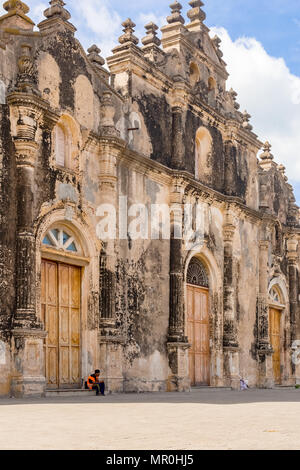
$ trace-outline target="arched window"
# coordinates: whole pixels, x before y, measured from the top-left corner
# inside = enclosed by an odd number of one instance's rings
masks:
[[[0,82],[0,104],[5,104],[6,98],[6,88],[4,83],[1,79]]]
[[[187,274],[187,282],[188,284],[200,287],[207,288],[209,287],[209,282],[206,270],[202,263],[199,259],[195,258],[193,258],[190,263]]]
[[[196,134],[195,145],[195,177],[204,181],[209,184],[211,183],[211,176],[212,164],[211,160],[212,144],[212,140],[211,136],[209,132],[206,128],[202,127],[198,129]]]
[[[68,157],[67,138],[67,137],[63,128],[58,124],[55,128],[54,139],[55,137],[55,158],[57,165],[64,167],[67,166]]]
[[[213,77],[209,77],[208,82],[208,87],[210,93],[212,91],[215,90],[216,86],[216,82],[214,78]]]
[[[63,115],[55,127],[53,131],[53,146],[52,150],[53,154],[53,159],[58,166],[63,167],[70,170],[74,170],[78,166],[79,162],[80,131],[79,127],[75,120],[69,115]]]
[[[192,86],[195,86],[200,79],[200,74],[198,66],[193,62],[190,65],[190,82]]]
[[[68,229],[61,227],[56,227],[47,231],[43,239],[42,245],[53,248],[57,250],[72,253],[80,254],[80,247],[79,243],[75,239],[75,238]]]

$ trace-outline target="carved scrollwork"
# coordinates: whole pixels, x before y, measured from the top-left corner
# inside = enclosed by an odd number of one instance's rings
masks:
[[[187,274],[187,283],[193,285],[201,287],[208,288],[209,286],[209,281],[206,270],[201,261],[196,258],[193,258],[189,266]]]

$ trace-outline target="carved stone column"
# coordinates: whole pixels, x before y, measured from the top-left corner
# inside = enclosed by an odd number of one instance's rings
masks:
[[[183,167],[184,154],[183,135],[183,110],[180,106],[176,106],[172,108],[172,118],[173,122],[172,127],[173,131],[172,132],[172,159],[171,164],[172,168],[177,169],[182,169]]]
[[[273,349],[270,343],[269,324],[268,284],[268,271],[269,241],[264,240],[259,243],[259,292],[257,302],[257,341],[258,373],[258,386],[261,388],[271,388],[274,386],[274,382],[272,360]]]
[[[173,92],[172,101],[172,153],[171,168],[179,170],[184,168],[184,156],[185,151],[184,140],[184,136],[183,115],[185,111],[186,107],[186,97],[185,84],[181,81],[181,77],[179,76],[174,88]]]
[[[45,103],[37,97],[24,93],[16,92],[8,95],[8,100],[11,110],[11,114],[16,121],[11,125],[15,130],[14,140],[17,171],[17,226],[16,311],[14,316],[12,333],[13,341],[12,349],[15,368],[12,380],[12,395],[17,396],[36,395],[40,396],[44,393],[45,385],[44,369],[43,340],[46,334],[41,323],[36,316],[36,243],[33,229],[34,217],[34,182],[36,161],[39,148],[36,138],[36,132]],[[22,88],[28,89],[30,82],[27,76],[23,73],[19,79],[22,84]]]
[[[235,266],[233,254],[233,241],[236,228],[234,224],[234,216],[228,211],[226,214],[225,222],[223,227],[224,245],[224,282],[223,286],[224,294],[224,334],[223,339],[224,361],[224,376],[226,385],[238,390],[240,384],[239,371],[239,355],[238,332],[236,313],[236,291],[237,289],[235,271]]]
[[[118,392],[123,391],[123,372],[122,368],[123,358],[123,339],[119,336],[116,324],[115,306],[116,298],[116,271],[118,244],[115,235],[103,241],[102,249],[100,257],[100,366],[106,382],[107,388],[110,392]],[[102,125],[101,129],[100,146],[100,173],[99,177],[100,183],[101,204],[108,204],[114,207],[117,221],[118,207],[117,166],[117,161],[124,147],[123,143],[119,138],[119,132],[115,129],[114,121],[115,109],[112,100],[112,93],[108,91],[103,94],[101,106],[101,121]]]
[[[298,302],[298,283],[297,276],[298,246],[298,240],[295,238],[291,238],[287,240],[287,248],[288,268],[289,288],[290,328],[290,345],[292,348],[294,343],[297,339],[297,324]],[[296,367],[292,360],[291,366],[293,375],[297,374],[296,373]],[[298,376],[298,370],[297,373]]]
[[[170,305],[169,328],[168,347],[169,369],[169,374],[167,387],[168,391],[184,391],[190,389],[190,385],[188,365],[188,350],[190,346],[185,335],[185,327],[184,323],[185,319],[184,313],[185,309],[184,300],[185,291],[184,276],[184,247],[182,237],[179,232],[182,231],[183,223],[183,208],[184,186],[180,180],[175,179],[171,192],[171,204],[179,210],[172,211],[171,224],[170,257]]]
[[[236,196],[236,185],[235,176],[236,171],[235,167],[236,163],[236,157],[237,151],[236,146],[234,146],[232,140],[225,141],[224,152],[225,167],[224,170],[224,190],[226,195],[232,196]]]

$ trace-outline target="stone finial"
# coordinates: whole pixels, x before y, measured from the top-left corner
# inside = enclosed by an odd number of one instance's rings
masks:
[[[240,108],[240,106],[236,101],[238,95],[232,87],[229,91],[229,95],[230,95],[232,99],[234,104],[234,108],[237,110],[241,109]]]
[[[17,78],[16,87],[18,91],[25,92],[32,92],[35,86],[36,78],[36,71],[34,61],[32,57],[31,52],[32,47],[28,44],[21,44],[21,53],[18,60],[18,66],[19,72]]]
[[[139,40],[133,33],[134,33],[134,29],[136,25],[129,17],[127,20],[122,23],[124,33],[119,39],[120,44],[123,44],[127,42],[130,42],[136,45],[138,44]]]
[[[100,109],[101,133],[104,135],[119,136],[120,134],[118,130],[116,129],[114,121],[115,112],[116,112],[112,97],[112,93],[109,89],[103,92]]]
[[[243,125],[242,123],[243,128],[247,129],[247,130],[251,131],[253,130],[253,126],[251,125],[249,121],[250,121],[251,115],[245,110],[242,117],[243,117]]]
[[[147,34],[141,41],[144,46],[155,45],[159,47],[161,45],[161,41],[160,40],[157,36],[157,30],[159,29],[157,25],[152,22],[151,22],[146,25],[145,24],[146,34]]]
[[[223,53],[220,48],[222,40],[221,42],[221,40],[216,34],[212,40],[213,43],[216,49],[217,54],[220,59],[222,59],[223,55]]]
[[[206,19],[206,15],[204,11],[200,8],[205,5],[204,4],[201,0],[193,0],[189,2],[189,4],[192,8],[187,12],[187,15],[191,22],[199,21],[202,22]]]
[[[20,0],[7,0],[3,5],[4,10],[8,13],[0,17],[0,24],[5,22],[5,26],[10,27],[15,27],[23,29],[33,29],[34,23],[27,15],[30,10],[26,4]]]
[[[88,54],[87,56],[90,61],[97,67],[101,67],[105,64],[105,60],[104,58],[100,56],[101,49],[99,49],[96,45],[92,45],[88,50]]]
[[[67,22],[71,17],[70,13],[63,7],[67,4],[62,0],[52,0],[48,3],[50,3],[50,7],[44,11],[44,15],[47,19],[55,17],[59,17]]]
[[[278,170],[282,176],[285,182],[286,181],[287,183],[288,179],[288,178],[285,173],[286,169],[286,168],[283,164],[279,164],[281,165],[278,165]]]
[[[9,13],[13,11],[18,12],[16,13],[21,13],[25,15],[30,11],[29,7],[23,2],[19,0],[9,0],[4,3],[3,8]]]
[[[231,88],[229,91],[230,94],[233,100],[235,101],[238,95],[236,91]]]
[[[71,17],[70,13],[64,8],[65,4],[64,0],[50,0],[50,7],[44,11],[44,16],[47,18],[41,22],[38,26],[41,31],[49,30],[54,29],[61,28],[62,26],[68,29],[73,33],[75,33],[76,29],[69,21]]]
[[[181,14],[182,6],[177,0],[176,0],[170,5],[171,11],[171,15],[167,17],[167,22],[170,24],[176,23],[178,22],[184,25],[185,21]]]
[[[215,47],[220,48],[221,42],[222,42],[220,38],[218,37],[220,36],[215,35],[212,40],[215,46]]]
[[[264,161],[271,161],[275,158],[274,157],[271,152],[271,148],[272,148],[271,144],[267,141],[264,145],[263,149],[263,153],[260,156],[261,160]]]

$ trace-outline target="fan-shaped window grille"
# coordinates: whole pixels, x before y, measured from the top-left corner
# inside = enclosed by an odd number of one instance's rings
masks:
[[[198,259],[194,258],[191,262],[188,269],[187,276],[187,283],[193,285],[201,287],[208,288],[209,286],[209,282],[207,274],[205,269],[202,263]]]
[[[69,234],[63,229],[57,228],[53,228],[47,232],[43,240],[43,245],[54,248],[58,250],[61,250],[69,252],[78,253],[79,249],[78,250],[78,245],[73,236]]]
[[[281,297],[279,292],[274,286],[270,291],[270,296],[271,300],[275,302],[276,303],[281,303]]]

